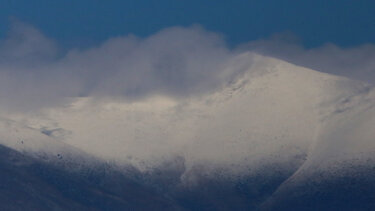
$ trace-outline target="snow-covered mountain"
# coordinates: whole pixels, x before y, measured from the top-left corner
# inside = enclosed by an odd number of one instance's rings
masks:
[[[354,191],[361,187],[374,185],[375,181],[362,179],[373,173],[375,144],[375,91],[368,84],[304,68],[279,60],[245,52],[237,56],[228,63],[222,74],[235,72],[227,82],[212,92],[181,99],[164,95],[155,95],[131,101],[89,98],[76,98],[72,104],[45,109],[38,112],[3,114],[0,120],[0,144],[37,159],[48,160],[48,166],[55,162],[63,163],[69,160],[72,165],[64,165],[64,169],[75,168],[83,161],[88,169],[98,165],[113,165],[117,171],[125,175],[133,168],[132,180],[156,190],[176,209],[264,209],[291,209],[315,202],[310,209],[331,208],[335,205],[348,208],[374,207],[370,201],[366,202],[375,191],[366,191],[368,197],[351,206],[340,206],[349,203],[346,198],[331,192],[337,185],[345,186],[347,178],[360,178],[363,183],[349,186]],[[231,200],[239,203],[230,206]],[[345,180],[336,183],[336,178]],[[332,198],[324,198],[324,193]],[[108,177],[115,175],[109,172]]]

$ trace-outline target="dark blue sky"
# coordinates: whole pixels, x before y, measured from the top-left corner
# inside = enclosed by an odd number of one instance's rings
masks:
[[[9,24],[9,17],[13,17],[36,26],[48,36],[56,40],[62,45],[68,48],[73,47],[84,47],[96,44],[111,37],[131,33],[140,36],[146,36],[166,27],[178,25],[187,26],[196,23],[203,25],[206,29],[224,34],[228,43],[235,45],[244,42],[267,37],[277,32],[291,31],[301,38],[305,46],[312,47],[320,45],[327,42],[331,42],[341,46],[352,46],[365,43],[375,43],[375,0],[231,0],[133,0],[14,0],[0,0],[0,36],[4,37]]]

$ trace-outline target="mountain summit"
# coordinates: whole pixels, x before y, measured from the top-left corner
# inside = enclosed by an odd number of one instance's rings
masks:
[[[86,177],[79,173],[73,182],[85,185],[76,190],[84,192],[91,187],[106,189],[121,178],[125,180],[122,187],[142,195],[148,193],[144,203],[151,203],[157,209],[185,209],[189,210],[238,209],[290,210],[295,208],[330,209],[336,206],[344,209],[375,208],[369,201],[375,189],[365,188],[366,196],[360,195],[364,187],[373,187],[375,183],[368,175],[373,175],[375,136],[375,92],[369,84],[308,69],[279,60],[250,53],[242,53],[231,59],[217,77],[226,79],[213,90],[182,98],[157,94],[138,99],[98,99],[94,97],[77,98],[69,105],[51,107],[32,113],[15,113],[3,115],[0,121],[0,142],[4,147],[3,154],[10,151],[18,157],[23,155],[32,157],[32,163],[42,162],[46,169],[52,166],[57,172],[86,172],[99,166],[107,170],[91,171],[97,181],[82,182]],[[138,204],[120,190],[107,197],[105,203],[115,200],[118,206],[137,208]],[[82,209],[88,209],[95,204],[85,203],[99,196],[95,195],[85,195],[86,199],[76,201]],[[25,165],[12,164],[11,171],[23,171]],[[344,184],[354,195],[337,191]],[[45,183],[36,183],[27,187],[35,190]],[[49,183],[53,188],[60,184]],[[357,197],[349,202],[347,197]],[[53,178],[54,171],[47,172]],[[74,193],[68,191],[64,197]],[[44,197],[39,203],[45,203]],[[236,206],[230,203],[236,200]],[[51,208],[40,204],[45,209]],[[56,192],[63,191],[57,187]],[[106,175],[97,176],[101,172]]]

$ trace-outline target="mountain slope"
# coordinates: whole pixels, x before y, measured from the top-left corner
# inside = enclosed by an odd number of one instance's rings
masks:
[[[163,95],[156,95],[134,101],[87,98],[79,98],[71,105],[46,109],[34,113],[6,114],[0,122],[0,143],[17,151],[17,156],[29,156],[20,163],[30,159],[43,163],[40,171],[36,168],[26,174],[30,166],[4,165],[10,175],[30,174],[38,180],[35,188],[45,187],[47,182],[56,193],[56,199],[47,202],[73,200],[80,209],[88,209],[93,206],[99,209],[112,208],[138,208],[204,210],[284,209],[305,208],[328,210],[336,206],[350,209],[374,207],[370,199],[374,193],[371,188],[375,182],[372,177],[374,143],[375,95],[373,89],[366,84],[296,66],[276,59],[245,53],[236,57],[227,64],[227,73],[236,72],[228,82],[213,92],[182,99]],[[358,197],[349,205],[351,196]],[[362,197],[361,190],[370,197]],[[79,187],[78,194],[74,192],[75,186]],[[74,184],[66,189],[65,184]],[[20,175],[20,181],[27,180]]]
[[[355,96],[348,97],[343,103],[337,106],[335,112],[332,113],[320,130],[320,134],[317,138],[315,145],[306,162],[288,180],[283,183],[273,195],[263,206],[268,209],[273,209],[277,208],[282,210],[299,209],[303,208],[307,210],[328,210],[332,209],[349,210],[372,210],[375,206],[374,202],[375,198],[375,153],[375,131],[374,133],[375,118],[374,99],[375,93],[374,89],[368,89],[367,91]]]
[[[72,171],[60,165],[47,163],[0,145],[0,167],[1,171],[0,190],[0,209],[3,210],[103,210],[132,210],[130,209],[145,210],[153,209],[160,210],[179,210],[178,206],[173,205],[171,200],[160,195],[152,189],[144,186],[122,173],[105,166],[98,166],[94,169],[90,168],[84,169],[82,168],[78,171]]]

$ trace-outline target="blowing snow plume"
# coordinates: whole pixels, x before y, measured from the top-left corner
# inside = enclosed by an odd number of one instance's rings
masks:
[[[198,189],[204,185],[210,194],[234,194],[245,205],[234,208],[252,207],[268,209],[288,201],[289,191],[296,193],[293,197],[306,197],[300,191],[313,176],[324,186],[329,179],[350,175],[349,167],[365,166],[370,168],[373,164],[374,137],[374,91],[370,84],[356,80],[317,71],[246,50],[228,49],[221,37],[198,26],[186,28],[176,27],[163,30],[147,38],[139,38],[132,36],[113,38],[99,46],[88,49],[75,49],[60,53],[55,44],[33,28],[21,23],[16,23],[6,40],[2,42],[1,52],[4,56],[0,64],[1,129],[0,140],[2,144],[18,151],[31,154],[52,162],[62,163],[69,168],[71,162],[89,163],[90,168],[102,162],[125,169],[143,184],[149,185],[171,198],[184,208],[192,208],[183,203],[187,200],[209,205],[211,195],[201,195],[203,201],[193,198],[195,194],[209,193]],[[223,206],[216,199],[213,208]],[[329,57],[326,64],[334,64],[335,60]],[[311,190],[310,200],[318,200]],[[288,203],[292,208],[299,206]]]

